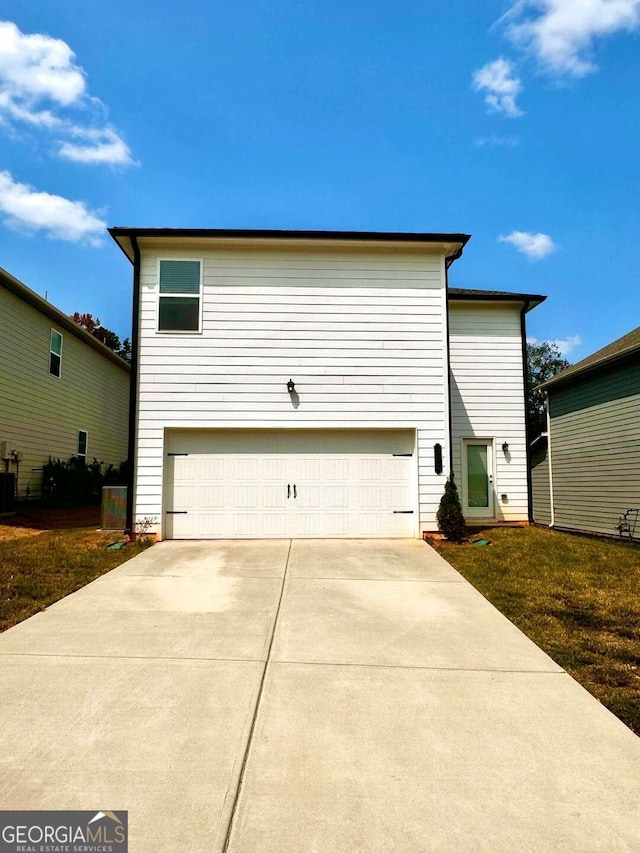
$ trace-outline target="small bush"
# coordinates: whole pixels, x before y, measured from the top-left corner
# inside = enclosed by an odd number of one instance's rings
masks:
[[[111,485],[126,486],[129,482],[130,468],[128,460],[125,460],[117,466],[109,465],[104,472],[103,479],[103,485]]]
[[[111,465],[103,471],[103,463],[94,458],[92,462],[85,462],[74,455],[67,461],[49,457],[49,461],[43,467],[42,493],[45,504],[50,507],[73,506],[100,504],[102,485],[127,485],[127,477],[128,463],[121,463],[117,468]]]
[[[455,542],[460,542],[464,539],[466,531],[466,526],[458,493],[453,477],[450,477],[445,484],[445,489],[437,513],[438,530],[445,535],[448,540]]]

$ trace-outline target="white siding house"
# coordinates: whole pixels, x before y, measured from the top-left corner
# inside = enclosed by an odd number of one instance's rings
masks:
[[[462,253],[466,235],[320,232],[266,232],[113,228],[110,232],[134,266],[134,414],[130,438],[136,462],[130,525],[147,520],[161,538],[332,536],[415,537],[435,528],[435,516],[456,442],[480,430],[480,438],[513,440],[513,465],[504,468],[501,489],[511,496],[508,514],[497,500],[486,509],[500,519],[528,518],[520,325],[521,297],[512,296],[506,305],[461,302],[457,314],[478,317],[478,336],[490,339],[498,323],[510,353],[519,351],[519,373],[509,382],[488,387],[492,406],[503,406],[503,415],[464,429],[459,419],[451,441],[447,268]],[[459,367],[451,366],[465,386],[464,320],[460,329]],[[502,338],[497,350],[486,349],[486,378],[493,378]]]
[[[91,461],[94,457],[106,464],[118,465],[128,457],[128,416],[130,367],[127,363],[57,309],[4,270],[0,271],[0,466],[17,475],[17,492],[20,499],[40,497],[42,481],[42,467],[50,457],[65,459],[81,454]]]
[[[527,470],[527,451],[523,357],[522,313],[527,303],[509,300],[508,294],[498,294],[493,301],[487,293],[484,301],[478,300],[477,294],[453,291],[450,295],[451,426],[454,475],[459,486],[463,512],[468,521],[489,517],[501,521],[527,520],[529,504]],[[474,481],[474,465],[478,470],[478,479]]]

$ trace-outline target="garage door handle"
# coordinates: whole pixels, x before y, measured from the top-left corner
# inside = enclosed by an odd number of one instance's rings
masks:
[[[397,511],[393,511],[393,514],[413,514],[414,511],[412,510],[401,510]]]
[[[291,495],[291,488],[290,484],[288,484],[287,489],[287,498],[289,499]]]
[[[186,511],[171,511],[167,510],[166,513],[167,514],[175,515],[176,514],[188,514],[188,512]]]
[[[294,499],[297,498],[297,491],[295,483],[293,486],[293,491]]]

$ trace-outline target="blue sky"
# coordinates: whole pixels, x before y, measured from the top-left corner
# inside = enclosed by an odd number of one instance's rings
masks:
[[[473,234],[462,259],[452,267],[451,285],[546,293],[549,300],[529,316],[529,335],[560,342],[573,362],[634,328],[640,321],[640,220],[638,193],[640,186],[640,0],[458,0],[344,3],[336,0],[226,3],[68,0],[2,0],[0,14],[0,265],[65,311],[91,312],[124,337],[130,329],[131,268],[104,230],[104,225],[436,231],[463,231]]]

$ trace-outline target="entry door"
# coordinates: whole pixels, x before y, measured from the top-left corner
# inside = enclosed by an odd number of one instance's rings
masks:
[[[494,518],[493,454],[493,442],[489,440],[464,440],[463,445],[463,469],[464,473],[463,494],[463,515],[473,518]]]

